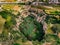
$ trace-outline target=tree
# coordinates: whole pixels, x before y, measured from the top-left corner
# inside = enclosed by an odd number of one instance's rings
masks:
[[[6,10],[2,11],[1,10],[0,14],[6,21],[4,25],[6,26],[4,27],[10,28],[8,27],[12,27],[12,25],[16,23],[15,20],[15,18],[12,13],[11,13]]]

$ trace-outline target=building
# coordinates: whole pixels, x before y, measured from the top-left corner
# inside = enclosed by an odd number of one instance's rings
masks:
[[[16,0],[19,2],[25,2],[23,3],[28,2],[32,2],[34,0]]]
[[[49,0],[49,3],[56,3],[56,4],[60,3],[60,0]]]

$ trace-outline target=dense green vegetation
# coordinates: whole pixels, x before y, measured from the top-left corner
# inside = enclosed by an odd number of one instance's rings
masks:
[[[43,25],[35,20],[34,18],[27,16],[29,17],[27,17],[23,20],[25,21],[21,23],[23,24],[20,25],[20,31],[28,38],[26,39],[33,40],[42,40],[44,35],[44,32],[42,26],[43,28]],[[38,35],[38,36],[37,37],[37,35]]]
[[[11,12],[6,11],[2,11],[1,13],[0,11],[0,14],[5,20],[6,18],[5,27],[9,27],[8,28],[12,26],[14,23],[15,25],[15,21],[13,15],[14,14],[9,13]]]

